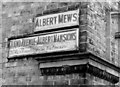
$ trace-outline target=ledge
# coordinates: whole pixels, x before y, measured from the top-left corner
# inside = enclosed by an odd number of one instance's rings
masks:
[[[94,55],[94,54],[88,52],[82,53],[76,52],[72,53],[74,52],[69,52],[65,54],[61,53],[62,54],[58,53],[60,54],[54,54],[53,56],[53,54],[45,56],[36,57],[35,59],[41,62],[45,62],[58,61],[63,60],[61,61],[68,60],[75,60],[78,59],[76,60],[80,59],[78,60],[85,59],[90,59],[99,63],[112,69],[120,73],[120,67],[117,66],[113,64],[108,61],[104,60],[103,59],[99,57]]]
[[[82,65],[77,65],[69,66],[67,65],[58,67],[54,67],[40,68],[41,70],[42,75],[49,75],[47,76],[52,75],[62,75],[76,73],[88,73],[92,75],[96,76],[100,78],[108,81],[112,83],[116,83],[119,82],[119,77],[113,75],[105,71],[93,66],[89,64],[84,64]]]

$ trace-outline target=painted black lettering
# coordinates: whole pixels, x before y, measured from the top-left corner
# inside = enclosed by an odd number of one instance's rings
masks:
[[[69,34],[71,33],[67,34],[67,40],[70,40],[71,34]]]
[[[54,20],[55,25],[56,23],[56,19],[57,17],[55,15]]]
[[[19,39],[18,47],[21,47],[22,45],[22,43]]]
[[[50,25],[50,18],[47,18],[47,20],[46,25]]]
[[[36,27],[38,27],[39,26],[38,19],[36,19],[35,26]]]
[[[64,17],[63,19],[63,15],[59,15],[58,18],[58,23],[63,23]]]
[[[16,41],[13,42],[13,47],[15,47],[15,43]]]
[[[29,45],[35,45],[35,38],[31,39],[29,39]]]
[[[30,45],[29,44],[29,39],[27,39],[26,42],[26,46]]]
[[[19,46],[20,41],[17,41],[16,47],[20,47]]]
[[[48,42],[47,40],[47,36],[46,36],[44,37],[43,38],[43,42],[44,44]]]
[[[61,39],[63,39],[63,35],[60,35],[59,43],[60,42],[64,41]]]
[[[26,46],[26,42],[24,39],[22,40],[24,44],[23,46]]]
[[[51,16],[50,21],[50,25],[53,25],[53,18]]]
[[[67,35],[65,34],[63,34],[62,41],[66,41],[67,39]]]
[[[10,48],[13,48],[14,46],[14,42],[12,40],[10,43]]]
[[[46,24],[46,19],[43,19],[43,26],[47,25]]]
[[[64,23],[68,22],[67,21],[67,15],[64,15]]]
[[[36,43],[38,44],[42,44],[42,40],[41,42],[42,38],[38,37],[38,39]]]
[[[72,36],[71,40],[76,40],[76,32],[74,32],[73,34],[72,32]]]
[[[48,36],[48,42],[51,42],[51,36]]]
[[[39,39],[40,43],[38,44],[43,44],[43,37],[40,37]]]
[[[72,18],[72,14],[68,14],[67,17],[68,20],[66,21],[71,22]]]
[[[58,35],[54,35],[54,42],[59,42],[59,38],[60,39]]]
[[[77,21],[77,13],[74,13],[73,16],[73,21]]]

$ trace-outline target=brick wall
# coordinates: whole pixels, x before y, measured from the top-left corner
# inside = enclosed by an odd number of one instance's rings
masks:
[[[106,3],[102,2],[90,2],[83,5],[85,6],[81,8],[81,12],[80,27],[81,32],[80,33],[81,36],[80,41],[80,45],[81,51],[87,51],[92,53],[100,57],[105,60],[106,60],[111,63],[117,65],[115,66],[119,66],[118,57],[118,40],[115,39],[115,32],[118,32],[118,16],[112,15],[112,17],[109,9],[107,12],[106,7]]]
[[[105,34],[106,36],[105,32],[106,26],[105,16],[106,18],[105,12],[104,3],[100,3],[96,2],[95,3],[93,2],[88,3],[90,4],[86,3],[89,4],[85,6],[87,7],[83,8],[83,11],[86,10],[86,14],[81,15],[81,21],[80,19],[81,26],[80,24],[81,28],[80,27],[81,31],[81,35],[83,35],[80,37],[85,37],[86,35],[86,38],[80,38],[84,41],[79,42],[81,43],[85,42],[87,43],[86,46],[87,44],[86,48],[87,46],[86,50],[91,52],[96,55],[100,56],[101,58],[105,58],[106,50],[106,39]]]
[[[115,32],[117,32],[119,31],[118,28],[119,30],[118,25],[118,15],[112,15],[111,18],[111,32],[110,37],[111,35],[110,40],[111,44],[110,42],[111,47],[110,45],[110,52],[111,50],[110,56],[111,60],[115,65],[120,66],[118,62],[117,62],[119,57],[118,56],[118,39],[113,38],[115,37]]]
[[[7,45],[7,38],[12,36],[16,36],[26,34],[33,33],[34,29],[34,27],[33,18],[38,14],[42,14],[44,11],[53,9],[60,8],[70,5],[74,4],[78,4],[75,2],[60,2],[62,3],[56,2],[9,2],[5,2],[3,3],[2,4],[2,30],[2,37],[0,41],[3,43],[1,47],[2,49],[2,55],[1,59],[2,61],[0,65],[0,69],[2,69],[3,66],[3,70],[0,70],[0,74],[3,73],[0,77],[2,80],[3,84],[18,84],[25,85],[30,84],[34,85],[51,84],[84,84],[85,82],[89,84],[110,84],[109,82],[105,81],[93,76],[93,77],[89,75],[87,77],[83,77],[82,74],[76,74],[60,76],[41,76],[41,73],[38,67],[38,61],[35,60],[31,58],[28,59],[26,58],[16,60],[12,60],[9,62],[8,63],[7,56],[8,55],[7,52],[8,52]],[[106,58],[107,60],[111,60],[105,56],[106,52],[105,34],[106,22],[105,17],[105,13],[104,4],[98,3],[87,3],[85,2],[81,4],[82,8],[81,9],[81,19],[81,24],[84,24],[80,26],[81,31],[82,30],[87,29],[87,31],[86,32],[82,31],[81,34],[82,36],[83,34],[83,38],[80,39],[88,43],[88,50],[93,53],[98,55],[102,58]],[[89,81],[85,78],[89,78],[90,77],[94,78],[90,81]],[[85,47],[86,44],[83,44],[82,47]],[[87,48],[82,48],[82,50],[86,49]],[[87,40],[84,38],[87,37]],[[85,24],[88,23],[88,25]],[[98,37],[93,37],[96,36]]]
[[[3,70],[3,79],[6,81],[2,84],[13,85],[23,85],[32,84],[36,84],[40,85],[43,79],[42,79],[40,70],[38,68],[38,62],[34,60],[31,58],[32,59],[27,60],[29,59],[24,59],[12,61],[8,63],[3,64],[4,69]]]
[[[86,84],[91,85],[111,85],[111,83],[107,81],[91,75],[89,74],[82,73],[78,74],[71,74],[59,75],[43,76],[42,77],[41,72],[38,66],[38,61],[37,61],[32,58],[26,59],[28,58],[23,58],[25,59],[13,60],[12,62],[12,60],[8,63],[4,63],[3,66],[4,68],[2,72],[3,74],[2,78],[3,82],[3,85],[82,85]]]
[[[46,81],[46,77],[41,76],[41,73],[39,69],[38,68],[38,61],[36,61],[33,59],[29,58],[28,61],[26,58],[19,60],[21,59],[16,60],[12,60],[9,62],[8,63],[7,56],[8,56],[7,51],[8,53],[7,44],[7,38],[8,38],[12,36],[24,35],[25,34],[33,33],[34,30],[33,17],[37,15],[37,14],[41,14],[46,10],[50,10],[52,9],[65,7],[65,6],[74,4],[76,3],[62,2],[64,3],[52,2],[54,3],[50,2],[7,2],[2,4],[2,26],[3,24],[2,31],[2,36],[3,36],[1,41],[3,42],[2,47],[2,57],[3,61],[2,66],[3,67],[2,74],[2,78],[3,84],[12,85],[16,85],[14,84],[21,85],[31,85],[29,84],[36,85],[40,85],[44,84],[44,85],[48,83],[49,84],[51,84],[52,83],[47,80]],[[56,84],[60,83],[58,82],[60,81],[56,82],[54,83]],[[65,83],[63,82],[62,82],[63,84]]]

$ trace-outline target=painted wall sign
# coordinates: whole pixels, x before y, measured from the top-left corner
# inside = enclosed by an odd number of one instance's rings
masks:
[[[35,18],[35,32],[38,31],[46,30],[51,29],[59,28],[60,27],[64,27],[76,25],[79,25],[79,19],[78,21],[79,17],[79,9],[71,11],[60,13],[47,15],[38,17]]]
[[[77,28],[75,28],[73,29],[68,31],[64,30],[65,31],[60,31],[49,33],[44,34],[40,35],[33,36],[29,37],[23,38],[18,39],[10,40],[9,57],[8,58],[19,56],[35,54],[47,53],[54,52],[62,51],[77,50],[78,48],[78,40],[79,36],[78,38],[79,34],[78,36],[79,33]]]

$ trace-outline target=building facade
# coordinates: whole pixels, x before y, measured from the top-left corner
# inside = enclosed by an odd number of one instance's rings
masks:
[[[2,26],[1,51],[2,55],[1,60],[1,84],[6,85],[120,85],[119,76],[120,78],[120,43],[119,39],[120,35],[119,36],[120,28],[119,29],[120,22],[119,7],[119,3],[97,2],[2,2]]]

